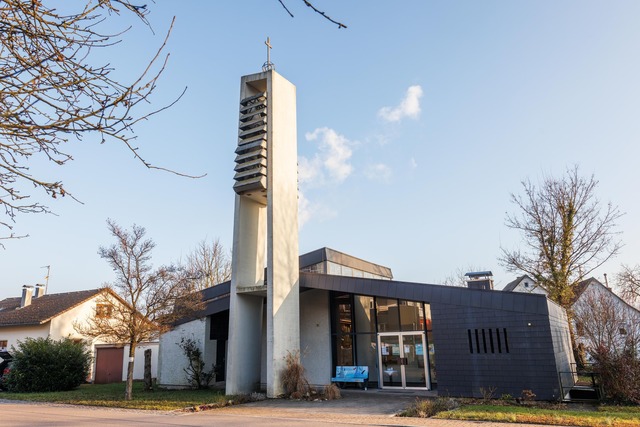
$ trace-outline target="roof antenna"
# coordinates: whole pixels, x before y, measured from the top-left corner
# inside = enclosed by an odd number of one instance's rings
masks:
[[[47,294],[49,277],[50,275],[50,265],[46,265],[48,266],[43,266],[40,268],[45,268],[47,269],[47,273],[45,279],[45,284],[44,293],[42,294]]]

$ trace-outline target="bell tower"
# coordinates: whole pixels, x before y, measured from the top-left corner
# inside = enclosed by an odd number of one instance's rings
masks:
[[[257,389],[260,382],[266,378],[267,396],[275,397],[283,393],[280,375],[285,365],[286,353],[299,351],[299,285],[296,91],[295,86],[277,73],[268,59],[262,72],[241,77],[238,139],[236,151],[234,184],[235,204],[230,301],[229,336],[227,355],[226,394],[249,393]],[[266,376],[261,372],[266,360]],[[263,343],[267,351],[263,356]]]

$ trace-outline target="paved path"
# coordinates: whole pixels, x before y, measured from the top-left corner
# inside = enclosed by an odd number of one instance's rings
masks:
[[[215,413],[269,419],[279,418],[283,420],[296,420],[300,422],[312,421],[317,424],[336,424],[341,423],[355,425],[384,426],[473,427],[506,427],[541,426],[534,424],[505,423],[428,419],[399,417],[393,416],[404,409],[419,397],[430,396],[429,392],[402,392],[398,393],[374,390],[365,391],[343,390],[343,399],[328,401],[293,401],[280,399],[257,402],[217,409]]]
[[[22,402],[0,400],[0,424],[4,427],[49,426],[119,426],[180,426],[279,427],[308,426],[351,426],[355,425],[376,426],[476,427],[513,427],[538,426],[531,424],[522,424],[426,419],[397,417],[393,415],[403,409],[421,394],[411,393],[392,393],[370,390],[365,392],[349,390],[343,393],[344,398],[332,401],[306,401],[268,400],[196,413],[133,410]]]

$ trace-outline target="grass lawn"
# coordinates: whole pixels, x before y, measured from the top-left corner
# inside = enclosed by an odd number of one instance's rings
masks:
[[[143,391],[143,382],[133,382],[133,400],[129,401],[124,400],[125,383],[102,384],[98,385],[88,384],[81,385],[78,389],[70,391],[37,393],[14,393],[4,392],[0,393],[0,398],[5,399],[41,402],[50,402],[71,404],[154,410],[173,410],[182,408],[212,404],[224,405],[228,399],[222,392],[210,390],[158,390],[151,392]]]
[[[434,418],[448,419],[526,423],[532,423],[554,425],[596,427],[600,426],[623,427],[640,426],[640,407],[632,407],[601,406],[595,410],[574,410],[561,408],[557,409],[543,409],[524,406],[515,406],[493,405],[473,404],[459,407],[458,409],[438,413]]]

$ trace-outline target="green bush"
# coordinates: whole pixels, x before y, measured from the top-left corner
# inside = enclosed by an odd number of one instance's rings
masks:
[[[202,356],[202,352],[198,346],[198,344],[193,338],[185,338],[183,337],[179,345],[188,360],[188,367],[183,369],[187,376],[187,379],[192,388],[197,389],[207,389],[215,377],[215,368],[213,365],[211,370],[207,371],[205,367],[205,363]]]
[[[12,347],[13,360],[10,373],[3,380],[7,390],[14,392],[39,392],[72,390],[80,385],[87,379],[91,363],[91,355],[82,343],[75,342],[69,339],[64,339],[57,341],[47,338],[28,338],[23,342],[19,341],[17,349]]]

